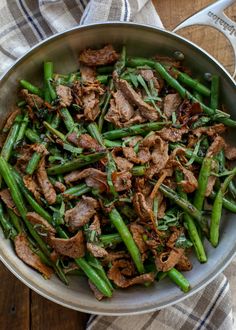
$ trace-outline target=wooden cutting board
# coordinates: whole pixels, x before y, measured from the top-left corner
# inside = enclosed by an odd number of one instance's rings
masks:
[[[53,303],[43,298],[29,289],[17,279],[0,263],[0,277],[1,281],[0,290],[0,329],[3,330],[43,330],[75,330],[84,329],[88,315],[67,309]],[[214,56],[231,72],[233,72],[233,65],[234,61],[230,45],[221,34],[212,28],[200,27],[194,27],[180,31],[181,35],[193,41],[205,49]],[[215,1],[203,0],[194,1],[184,0],[152,0],[167,30],[171,30],[185,19],[197,11]],[[226,13],[231,19],[236,20],[236,4],[227,9]]]

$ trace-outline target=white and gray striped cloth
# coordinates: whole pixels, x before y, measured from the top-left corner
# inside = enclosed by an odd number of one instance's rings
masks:
[[[15,60],[26,52],[33,46],[42,40],[53,34],[60,32],[78,25],[101,21],[113,20],[132,21],[160,26],[163,27],[160,19],[151,1],[146,0],[37,0],[0,0],[0,74],[4,72]],[[90,319],[87,326],[87,330],[126,330],[130,329],[143,330],[155,329],[168,330],[177,329],[188,330],[233,330],[232,315],[232,306],[230,298],[229,285],[226,277],[222,274],[203,290],[192,297],[174,306],[159,311],[138,316],[121,317],[93,316]]]

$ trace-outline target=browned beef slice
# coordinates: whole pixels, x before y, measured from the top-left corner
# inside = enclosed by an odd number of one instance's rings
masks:
[[[18,234],[14,240],[15,247],[16,253],[20,259],[30,266],[37,270],[41,273],[47,278],[50,278],[53,272],[51,268],[50,268],[44,264],[42,262],[38,255],[35,254],[30,248],[29,243],[25,234]]]
[[[112,45],[107,45],[103,48],[98,50],[87,49],[81,52],[81,53],[79,57],[79,61],[89,66],[105,65],[113,63],[117,60],[119,56],[118,55],[114,49]]]
[[[56,88],[56,92],[58,96],[61,108],[62,107],[67,107],[71,105],[72,99],[72,92],[70,87],[62,85],[58,85]]]
[[[99,206],[98,202],[94,199],[90,197],[88,197],[82,196],[82,199],[78,202],[74,208],[70,209],[65,212],[65,220],[68,224],[71,230],[73,231],[81,227],[87,223],[89,222],[89,221],[93,216],[96,212],[96,210]]]
[[[50,240],[49,244],[55,249],[55,251],[62,255],[64,255],[73,258],[79,258],[84,256],[85,252],[85,246],[83,232],[79,231],[76,235],[70,238],[66,239],[51,237]]]

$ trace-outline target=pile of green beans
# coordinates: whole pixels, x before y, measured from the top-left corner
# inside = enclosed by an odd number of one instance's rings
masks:
[[[86,277],[104,297],[111,298],[116,287],[127,287],[131,277],[150,278],[142,283],[147,287],[155,280],[159,282],[164,278],[171,280],[185,293],[191,289],[190,284],[180,270],[178,262],[173,266],[161,269],[161,258],[170,254],[173,248],[187,256],[191,247],[200,263],[206,263],[208,258],[204,240],[208,240],[215,249],[220,242],[220,225],[223,209],[236,213],[236,185],[233,181],[236,171],[227,160],[224,144],[212,154],[212,147],[218,132],[209,134],[208,130],[214,130],[214,125],[221,123],[228,127],[236,127],[236,122],[221,109],[221,83],[218,76],[212,75],[211,80],[197,79],[186,73],[183,65],[176,67],[159,60],[138,57],[129,59],[124,45],[117,60],[112,62],[110,58],[102,65],[87,64],[92,75],[87,81],[82,69],[86,64],[81,60],[83,66],[78,71],[64,74],[56,72],[52,61],[44,61],[42,86],[37,86],[23,79],[19,81],[22,89],[27,89],[31,103],[27,97],[16,102],[20,110],[2,132],[4,139],[0,154],[0,190],[8,189],[14,208],[9,207],[0,193],[0,224],[6,238],[14,242],[18,236],[24,234],[28,241],[30,249],[40,258],[41,262],[51,268],[63,283],[69,285],[69,273]],[[37,226],[32,224],[27,217],[27,212],[35,212],[54,228],[56,237],[66,240],[71,238],[80,230],[83,234],[84,256],[75,258],[59,255],[56,262],[52,257],[53,248],[49,238],[45,239]],[[89,219],[72,233],[67,220],[67,212],[77,208],[81,211],[80,206],[86,196],[97,200],[97,205]],[[180,95],[181,103],[169,116],[165,111],[166,95],[174,93]],[[39,180],[42,176],[48,188],[55,191],[55,200],[51,203]],[[153,121],[142,117],[144,107],[148,111],[156,111]],[[201,111],[193,116],[188,110],[197,103]],[[91,107],[95,120],[86,118],[87,104]],[[72,261],[77,267],[76,271],[67,272],[67,265]],[[117,119],[111,123],[108,115],[115,108]],[[58,86],[67,94],[66,102],[62,102]],[[89,243],[102,252],[102,256],[90,250]],[[184,122],[181,116],[184,110],[189,118]],[[119,103],[118,93],[122,94],[124,105]],[[170,244],[173,231],[176,236],[175,242]],[[130,267],[122,269],[121,263],[129,263]],[[215,177],[212,189],[208,193],[210,182]],[[113,279],[116,266],[119,277]],[[178,135],[183,127],[188,132]],[[127,111],[134,113],[127,119]],[[150,73],[145,77],[144,70]],[[163,162],[164,154],[168,158]],[[196,180],[191,181],[191,174]],[[124,110],[123,117],[118,118]],[[26,183],[31,179],[32,185]],[[45,163],[45,169],[40,168]]]

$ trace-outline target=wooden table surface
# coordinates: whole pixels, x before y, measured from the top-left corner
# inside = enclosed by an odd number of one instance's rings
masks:
[[[17,279],[0,263],[0,277],[1,281],[0,290],[0,329],[3,330],[42,330],[62,330],[85,329],[85,325],[88,318],[87,314],[74,311],[60,306],[47,300],[36,293],[29,289]],[[221,34],[212,28],[200,27],[183,29],[180,34],[200,45],[219,60],[230,72],[233,72],[233,65],[234,61],[230,45]],[[153,0],[156,8],[166,28],[171,30],[179,23],[197,11],[209,4],[216,1],[202,0],[193,1],[185,0]],[[235,21],[236,19],[236,3],[225,11],[228,16]]]

